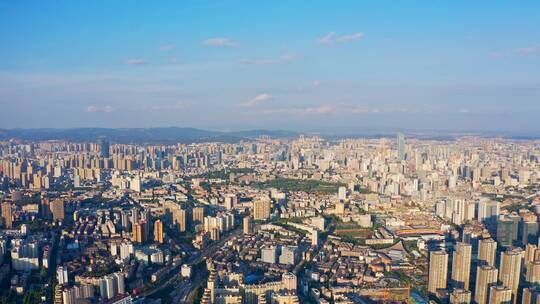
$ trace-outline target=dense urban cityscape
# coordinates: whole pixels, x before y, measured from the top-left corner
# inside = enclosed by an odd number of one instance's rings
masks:
[[[325,0],[161,0],[157,1],[87,0],[0,0],[0,304],[540,304],[540,11],[540,1],[400,0],[329,1]]]
[[[26,142],[15,140],[0,142],[1,210],[2,219],[0,280],[4,287],[1,293],[2,303],[174,303],[426,303],[430,300],[442,303],[535,303],[540,294],[540,253],[538,249],[540,200],[538,195],[540,143],[532,141],[520,141],[498,138],[461,137],[454,140],[421,140],[399,134],[395,138],[359,139],[325,139],[318,136],[300,136],[291,140],[264,136],[235,143],[210,142],[168,145],[116,144],[103,138],[95,142],[72,142],[57,140]]]

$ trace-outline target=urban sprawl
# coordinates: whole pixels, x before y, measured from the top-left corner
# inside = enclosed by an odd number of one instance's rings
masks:
[[[427,140],[399,134],[393,138],[361,139],[326,139],[316,136],[303,136],[293,139],[260,137],[235,143],[214,142],[166,145],[154,144],[118,144],[103,138],[94,142],[42,141],[0,141],[0,196],[1,208],[0,251],[0,303],[126,303],[286,304],[311,303],[540,303],[540,251],[538,247],[540,202],[540,142],[464,136],[449,140]]]

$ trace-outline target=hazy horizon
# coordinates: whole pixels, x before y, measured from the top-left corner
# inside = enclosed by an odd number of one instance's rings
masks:
[[[96,1],[15,2],[5,1],[0,4],[0,105],[1,111],[0,128],[66,128],[189,127],[212,130],[242,130],[263,129],[308,132],[383,132],[390,130],[504,132],[532,135],[540,133],[536,120],[540,113],[540,3],[536,1],[510,2],[428,1],[389,1],[336,3],[312,1],[307,5],[301,2],[281,1],[198,1],[147,3],[132,3]]]

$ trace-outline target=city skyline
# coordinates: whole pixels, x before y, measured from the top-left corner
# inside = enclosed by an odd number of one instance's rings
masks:
[[[2,2],[0,8],[0,106],[7,113],[0,122],[0,128],[153,127],[179,126],[216,130],[278,129],[305,132],[358,132],[368,130],[403,130],[500,131],[534,135],[540,130],[534,123],[540,112],[540,27],[539,3],[532,1],[516,3],[497,1],[488,4],[459,1],[437,3],[380,1],[369,3],[344,2],[339,5],[315,1],[309,5],[282,1],[253,3],[247,2],[163,2],[159,5],[72,1],[49,3],[32,2],[27,5],[14,2]]]

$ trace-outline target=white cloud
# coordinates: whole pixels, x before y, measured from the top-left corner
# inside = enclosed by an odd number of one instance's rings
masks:
[[[129,59],[125,62],[129,65],[144,65],[148,63],[147,61],[141,58],[132,58],[134,59]]]
[[[86,112],[93,113],[98,111],[97,107],[92,105],[90,107],[89,105],[86,109]]]
[[[361,39],[365,36],[364,35],[362,32],[357,32],[359,33],[355,33],[338,37],[337,36],[336,41],[341,42],[349,42]]]
[[[160,51],[164,51],[164,52],[173,50],[175,47],[173,45],[167,44],[169,45],[164,45],[160,47]]]
[[[330,32],[327,34],[317,39],[316,38],[316,43],[322,45],[330,45],[336,43],[346,43],[362,39],[365,36],[364,33],[360,32],[339,36],[334,32]]]
[[[324,36],[317,39],[317,43],[320,44],[329,44],[333,43],[334,38],[336,35],[336,33],[334,32],[330,32]]]
[[[103,107],[98,107],[94,105],[90,105],[86,107],[85,111],[89,113],[94,113],[101,112],[110,113],[115,111],[115,108],[109,105],[107,105]]]
[[[538,45],[536,45],[527,47],[519,48],[516,50],[519,54],[524,55],[531,55],[536,53],[540,53],[540,44]]]
[[[249,59],[244,59],[240,60],[241,63],[249,65],[273,65],[287,63],[292,61],[298,58],[298,56],[294,54],[286,54],[276,58],[271,58]]]
[[[256,106],[269,100],[273,98],[272,97],[270,94],[266,93],[263,93],[256,96],[252,99],[239,105],[246,107],[251,107]]]
[[[331,114],[335,113],[339,111],[339,109],[331,105],[319,105],[321,106],[309,107],[284,108],[272,109],[267,109],[262,112],[269,114],[282,113],[294,115],[307,115],[314,114],[316,115]]]
[[[217,37],[219,38],[211,38],[204,41],[203,40],[203,44],[208,46],[227,47],[234,47],[239,45],[239,44],[227,38],[221,37]]]

